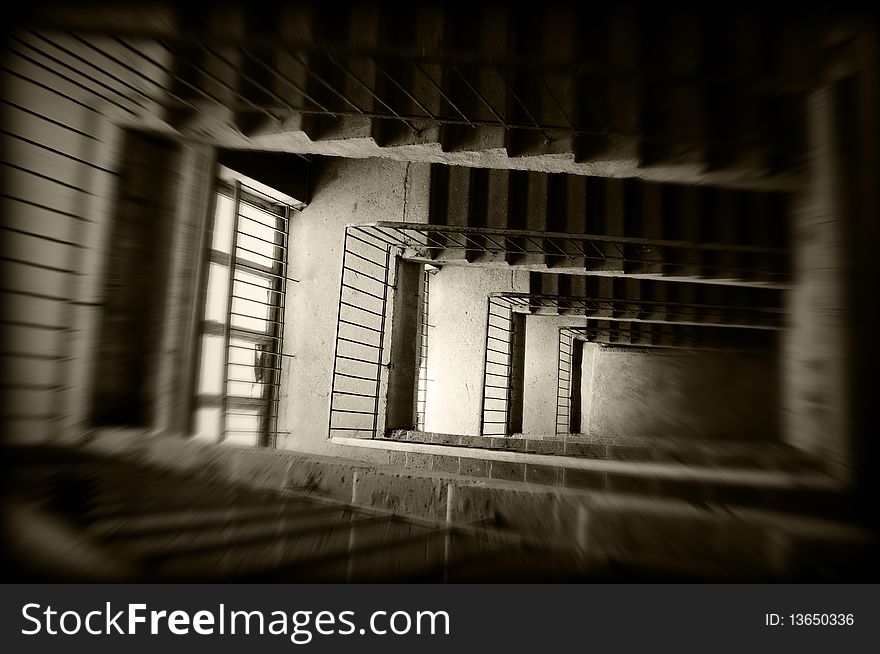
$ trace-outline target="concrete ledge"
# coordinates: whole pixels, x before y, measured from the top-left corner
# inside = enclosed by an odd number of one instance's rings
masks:
[[[613,460],[667,462],[720,465],[734,467],[781,467],[822,470],[825,463],[790,446],[779,442],[729,441],[697,441],[693,439],[609,437],[586,436],[582,434],[515,434],[505,437],[475,436],[407,430],[394,430],[386,440],[548,454],[564,455]]]
[[[848,524],[818,519],[794,517],[779,513],[748,510],[724,510],[720,507],[700,507],[679,501],[508,485],[474,484],[450,488],[449,521],[454,522],[491,524],[517,531],[523,537],[558,547],[574,548],[593,559],[677,569],[690,574],[697,572],[716,576],[737,575],[746,570],[760,578],[799,578],[821,574],[830,579],[841,577],[855,579],[864,574],[877,573],[876,541],[869,532]]]
[[[443,522],[447,520],[447,492],[450,484],[449,480],[426,474],[374,470],[357,472],[352,495],[352,503],[361,506],[369,507],[434,521]]]
[[[776,489],[797,488],[812,488],[832,491],[843,490],[839,482],[827,475],[815,472],[793,472],[781,470],[754,470],[730,467],[698,466],[678,463],[595,459],[514,451],[455,446],[383,439],[368,439],[333,437],[331,441],[335,444],[355,447],[493,461],[556,467],[597,472],[622,473],[656,479],[671,479],[722,484],[746,484],[759,487]],[[525,467],[520,480],[525,481]]]
[[[288,451],[245,447],[205,442],[166,434],[159,434],[141,430],[99,430],[82,442],[87,449],[103,454],[132,456],[142,461],[180,471],[197,471],[203,478],[238,482],[257,487],[279,490],[290,488],[315,493],[347,502],[351,501],[354,470],[370,470],[375,467],[359,461]]]
[[[514,532],[526,540],[587,556],[593,560],[715,576],[751,574],[758,578],[858,578],[860,569],[876,570],[876,542],[871,534],[846,523],[794,516],[779,512],[728,508],[712,504],[696,505],[685,501],[578,489],[552,487],[499,479],[480,479],[434,469],[432,457],[425,455],[427,469],[409,469],[293,452],[216,445],[163,435],[136,432],[98,434],[88,442],[87,448],[107,453],[131,455],[176,470],[196,472],[256,487],[278,489],[291,488],[440,524],[480,526]],[[437,446],[414,443],[392,443],[408,456],[435,452]],[[501,451],[498,461],[508,466],[527,454]],[[375,447],[386,447],[389,441],[373,441]]]

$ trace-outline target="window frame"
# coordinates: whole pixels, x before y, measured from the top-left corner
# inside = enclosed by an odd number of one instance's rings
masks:
[[[239,444],[274,448],[277,444],[279,411],[284,357],[284,327],[286,290],[288,275],[291,219],[303,204],[275,197],[249,184],[249,178],[232,175],[224,168],[223,176],[215,175],[212,179],[208,234],[203,253],[203,280],[201,286],[199,327],[195,336],[198,353],[192,407],[192,434],[216,442],[234,441]],[[218,392],[204,391],[207,369],[204,359],[209,338],[221,337],[222,358]],[[215,230],[220,220],[218,205],[222,196],[232,200],[229,234],[220,237],[219,249]],[[212,291],[212,281],[225,293],[225,302],[222,306],[223,321],[208,317],[207,312]],[[255,429],[230,429],[230,415],[257,415],[259,422]],[[255,357],[252,365],[231,354],[234,350],[249,349],[236,341],[254,344]],[[219,416],[207,420],[219,428],[200,429],[199,411],[219,408]],[[263,287],[259,279],[265,280],[265,303],[238,288],[254,286]],[[231,392],[236,384],[258,385],[258,397]],[[234,311],[242,305],[264,304],[267,308],[263,315],[249,315],[244,309]],[[253,370],[253,381],[247,379],[237,380],[232,367]],[[253,442],[245,443],[230,435],[236,433],[254,434]],[[263,331],[240,323],[249,321],[263,321]],[[273,218],[265,221],[244,215],[256,212],[256,216]],[[264,237],[267,229],[275,236],[271,242]],[[263,252],[262,242],[271,245],[271,250]],[[243,238],[250,239],[243,247],[238,240]],[[258,228],[246,229],[245,224],[255,224]]]

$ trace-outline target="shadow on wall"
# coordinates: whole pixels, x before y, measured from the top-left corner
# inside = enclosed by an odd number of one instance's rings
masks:
[[[620,438],[630,437],[775,441],[780,438],[779,401],[779,379],[776,357],[770,353],[673,351],[653,351],[607,347],[585,343],[583,362],[583,430],[590,435]]]

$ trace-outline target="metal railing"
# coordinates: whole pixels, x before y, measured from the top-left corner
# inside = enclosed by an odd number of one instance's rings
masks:
[[[483,254],[502,255],[510,264],[527,263],[545,267],[556,272],[595,270],[621,275],[641,275],[653,277],[700,277],[703,281],[728,280],[768,287],[787,288],[790,282],[788,250],[780,247],[739,245],[720,243],[699,243],[694,241],[538,231],[532,230],[455,226],[443,225],[420,233],[420,238],[414,239],[406,258],[439,262],[472,260]],[[390,226],[404,227],[405,223],[385,223]],[[406,232],[412,237],[412,225]]]
[[[448,249],[474,253],[519,251],[530,252],[528,243],[546,253],[553,242],[560,248],[573,244],[603,244],[614,242],[615,238],[584,235],[379,221],[346,227],[341,280],[332,386],[329,434],[347,432],[375,438],[381,431],[379,409],[383,380],[382,374],[389,289],[393,287],[391,264],[393,252],[406,259],[426,263],[435,262],[441,252]],[[485,353],[481,402],[481,430],[484,435],[506,435],[510,426],[511,380],[514,328],[513,313],[553,313],[616,321],[702,325],[710,325],[720,321],[735,329],[777,330],[785,328],[785,311],[778,307],[704,305],[694,302],[550,295],[527,293],[491,293],[488,300]],[[597,246],[596,251],[605,257],[605,250]],[[468,257],[456,261],[460,264],[468,263]],[[696,246],[712,250],[712,244]],[[422,404],[417,412],[424,413]]]
[[[586,327],[570,328],[575,332],[578,339],[607,346],[722,351],[755,351],[771,349],[777,345],[778,330],[768,329],[743,329],[710,325],[666,324],[642,323],[623,321],[615,322],[600,320],[588,320]]]
[[[717,326],[710,323],[717,314],[717,307],[704,307],[698,304],[604,299],[506,292],[490,294],[488,303],[483,387],[481,407],[481,435],[505,436],[510,433],[511,392],[522,392],[512,382],[514,327],[513,313],[564,313],[571,316],[604,316],[602,321],[588,320],[589,327],[566,327],[560,329],[558,349],[557,400],[556,423],[558,433],[569,433],[574,416],[571,410],[570,395],[576,384],[573,362],[575,340],[597,339],[610,330],[619,336],[620,344],[624,333],[650,335],[655,339],[652,346],[683,347],[694,349],[766,349],[774,346],[777,332],[784,328],[785,315],[775,308],[752,308],[756,313],[736,326]]]
[[[571,395],[574,370],[573,369],[573,349],[575,345],[576,336],[580,333],[576,327],[560,327],[558,339],[557,376],[556,425],[556,434],[572,433],[572,400]]]
[[[392,286],[392,250],[398,245],[381,230],[370,225],[346,227],[344,240],[330,400],[328,436],[341,435],[375,438],[380,433],[379,408],[382,385],[389,290]]]
[[[377,233],[381,233],[385,241],[403,249],[402,256],[412,261],[463,263],[471,261],[481,254],[507,255],[511,263],[519,263],[518,258],[540,257],[547,268],[559,272],[600,268],[623,274],[645,274],[655,276],[674,275],[680,269],[694,264],[682,264],[684,260],[707,255],[699,264],[700,275],[706,282],[714,278],[734,278],[770,287],[788,288],[789,275],[784,271],[789,262],[789,251],[785,248],[628,237],[524,230],[380,221],[369,224]],[[723,266],[712,262],[720,254],[742,255],[753,258],[764,267]]]
[[[787,317],[784,308],[774,307],[705,305],[693,302],[650,300],[636,300],[624,298],[602,298],[513,292],[500,294],[515,307],[524,312],[578,316],[609,321],[705,326],[719,325],[733,329],[780,330],[785,329]]]
[[[487,306],[486,335],[481,404],[481,436],[507,436],[510,428],[510,417],[512,382],[512,371],[514,363],[513,344],[515,333],[515,323],[513,317],[514,302],[509,301],[505,296],[493,293],[489,296]]]

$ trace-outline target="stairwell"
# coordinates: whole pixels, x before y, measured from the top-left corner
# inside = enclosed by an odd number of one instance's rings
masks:
[[[141,53],[141,64],[159,71],[158,87],[151,95],[163,110],[163,119],[175,131],[198,138],[208,138],[222,146],[353,157],[381,156],[411,161],[440,162],[478,168],[570,173],[615,178],[629,177],[745,188],[792,189],[801,182],[805,148],[805,116],[802,99],[823,73],[822,61],[845,35],[831,33],[823,10],[804,12],[793,22],[783,8],[736,7],[722,22],[699,4],[670,11],[636,3],[582,6],[561,1],[524,13],[498,2],[476,7],[430,3],[409,7],[376,3],[353,3],[347,12],[309,4],[168,11],[147,20],[136,12],[111,19],[97,11],[37,14],[38,24],[87,33],[111,33],[127,39],[136,56],[141,42],[163,44],[167,57]]]
[[[503,293],[527,319],[570,318],[584,340],[604,347],[745,350],[778,354],[814,305],[832,315],[825,292],[803,291],[815,265],[804,242],[803,198],[835,173],[816,163],[816,126],[810,123],[815,91],[854,74],[847,41],[854,32],[851,21],[825,22],[825,9],[792,17],[779,10],[732,9],[727,20],[713,21],[707,11],[683,12],[628,4],[576,8],[555,3],[521,14],[500,3],[474,7],[421,5],[399,10],[368,2],[341,13],[319,5],[277,5],[270,15],[248,7],[109,16],[98,12],[41,11],[11,45],[28,67],[64,64],[128,115],[121,121],[212,146],[358,158],[377,157],[430,164],[426,233],[435,245],[402,250],[411,262],[528,272],[528,293]],[[336,438],[348,458],[326,458],[295,452],[209,447],[171,435],[117,440],[97,434],[78,452],[10,452],[19,489],[16,515],[38,526],[87,545],[82,557],[93,563],[106,556],[114,579],[263,580],[677,580],[862,581],[876,578],[876,538],[855,510],[854,485],[813,441],[795,448],[789,433],[769,442],[605,438],[583,433],[522,434],[509,423],[500,438],[396,429],[369,439]]]
[[[607,473],[608,490],[586,483],[583,470],[564,470],[565,486],[548,483],[547,466],[523,465],[528,481],[512,481],[515,464],[461,455],[460,470],[449,467],[450,455],[405,453],[405,462],[392,455],[390,465],[245,448],[207,446],[153,434],[94,433],[82,449],[32,448],[6,451],[17,490],[6,504],[16,535],[8,544],[20,567],[9,571],[15,578],[126,581],[448,581],[846,581],[876,578],[875,541],[868,531],[847,523],[833,507],[834,489],[803,473],[816,465],[798,463],[796,454],[780,448],[763,452],[763,472],[775,474],[777,483],[763,483],[761,501],[741,505],[698,490],[699,471],[687,481],[665,473],[657,476],[665,491],[633,493],[624,476]],[[551,439],[505,440],[504,451],[567,451],[566,457],[605,462],[672,456],[677,449],[692,464],[712,470],[711,483],[717,489],[750,473],[731,467],[760,458],[754,448],[697,449],[587,443],[576,437],[559,441]],[[811,515],[786,511],[781,481],[786,474],[818,505]],[[396,438],[444,444],[444,450],[471,448],[460,436],[400,433]]]

